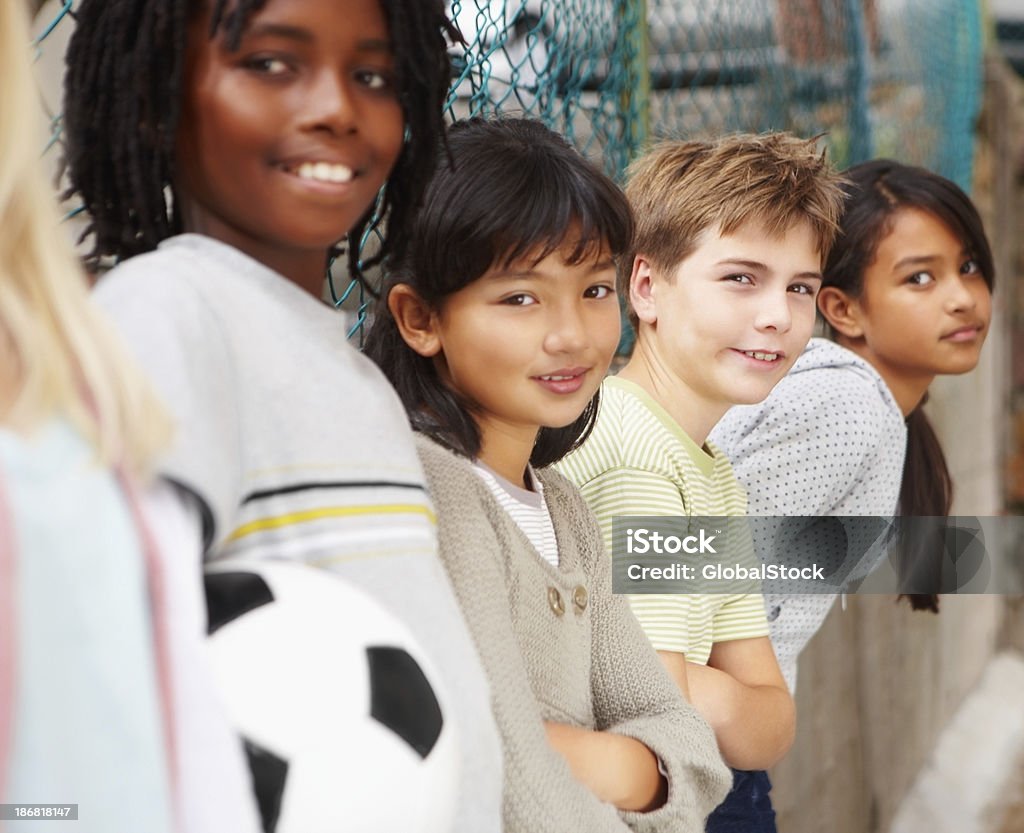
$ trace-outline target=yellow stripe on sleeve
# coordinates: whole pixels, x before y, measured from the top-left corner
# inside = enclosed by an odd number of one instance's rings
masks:
[[[421,504],[389,504],[391,505],[328,507],[291,513],[274,517],[262,518],[240,526],[229,536],[228,541],[232,542],[254,533],[331,517],[372,515],[417,514],[425,516],[432,524],[436,524],[436,516],[430,508]]]

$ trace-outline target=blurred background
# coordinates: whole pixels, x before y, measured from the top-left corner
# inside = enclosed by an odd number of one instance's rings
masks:
[[[616,178],[650,140],[661,137],[701,137],[742,130],[784,129],[820,139],[840,168],[880,155],[928,167],[960,183],[980,206],[996,256],[997,284],[994,321],[980,367],[966,377],[936,381],[929,405],[957,487],[954,514],[966,515],[1024,514],[1024,293],[1021,289],[1024,165],[1024,0],[450,0],[450,10],[466,41],[452,47],[453,73],[449,110],[452,119],[500,113],[536,116],[565,135]],[[1018,598],[991,596],[944,597],[940,616],[913,612],[890,597],[856,595],[836,608],[800,663],[798,739],[791,754],[772,772],[780,833],[937,833],[1024,833],[1024,603]],[[60,82],[64,49],[73,25],[74,0],[27,0],[36,14],[37,66],[49,141],[44,150],[57,178],[60,155]],[[371,301],[356,291],[347,302],[357,328]],[[67,232],[77,237],[85,220],[70,203]]]

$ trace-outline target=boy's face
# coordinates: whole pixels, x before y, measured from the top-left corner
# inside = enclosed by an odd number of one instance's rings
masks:
[[[675,388],[680,402],[712,425],[734,404],[752,404],[762,401],[793,364],[811,336],[815,320],[815,297],[821,283],[821,259],[816,238],[809,224],[803,221],[780,236],[769,235],[757,222],[724,236],[713,229],[705,232],[695,250],[666,277],[653,272],[647,297],[633,300],[640,322],[639,339]],[[638,263],[633,274],[634,289],[637,284]]]
[[[289,276],[298,260],[317,263],[321,281],[327,248],[342,238],[370,206],[399,156],[405,124],[395,85],[395,65],[387,26],[378,0],[271,0],[248,20],[238,51],[228,51],[222,30],[212,40],[208,37],[209,11],[199,14],[190,24],[180,125],[176,139],[177,185],[187,229],[221,239]]]

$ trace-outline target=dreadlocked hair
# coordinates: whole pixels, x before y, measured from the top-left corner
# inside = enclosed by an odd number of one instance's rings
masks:
[[[91,218],[82,238],[94,238],[86,263],[94,269],[105,256],[123,259],[152,250],[163,240],[184,230],[174,193],[176,136],[180,117],[188,25],[193,16],[205,10],[204,0],[82,0],[66,57],[64,115],[65,163],[71,184],[64,198],[78,196]],[[363,270],[398,254],[444,142],[444,107],[451,76],[445,37],[462,40],[445,13],[443,0],[379,0],[387,21],[396,62],[396,81],[406,127],[406,142],[379,199],[346,234],[350,276],[363,282]],[[209,37],[222,33],[229,50],[237,50],[248,21],[268,0],[212,0]],[[368,229],[380,228],[381,247],[372,257],[360,262],[360,244]]]

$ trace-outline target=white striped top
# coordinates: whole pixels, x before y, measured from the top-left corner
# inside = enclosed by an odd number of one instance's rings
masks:
[[[557,541],[540,480],[534,474],[532,468],[527,467],[527,480],[534,490],[524,489],[513,484],[480,461],[474,461],[474,469],[488,486],[499,504],[524,534],[541,558],[558,568],[559,560]]]
[[[709,444],[699,447],[652,397],[633,383],[613,376],[602,383],[600,409],[595,428],[583,446],[556,465],[561,472],[577,485],[601,524],[606,546],[611,551],[612,521],[615,516],[737,516],[746,514],[746,495],[726,457]],[[656,649],[684,653],[688,660],[706,665],[715,642],[767,636],[768,628],[762,598],[759,594],[727,595],[705,594],[637,594],[629,597],[633,610]]]

